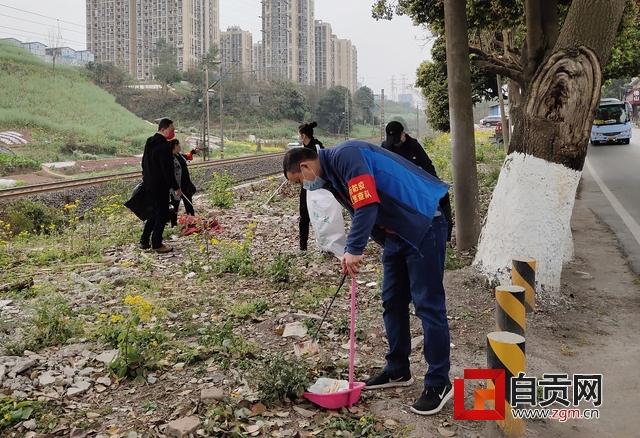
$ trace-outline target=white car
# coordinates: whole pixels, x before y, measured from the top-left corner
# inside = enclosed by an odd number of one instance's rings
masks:
[[[287,144],[286,149],[289,150],[299,147],[302,147],[302,145],[300,141],[294,141],[296,142],[291,142]]]

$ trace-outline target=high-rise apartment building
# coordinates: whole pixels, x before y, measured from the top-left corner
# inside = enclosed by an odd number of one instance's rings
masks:
[[[262,41],[253,44],[252,55],[252,76],[254,80],[262,82],[266,78],[265,74],[264,63],[264,49]]]
[[[356,92],[357,78],[357,54],[351,41],[347,39],[334,38],[333,44],[334,48],[334,86],[342,86],[348,89],[352,92]]]
[[[262,0],[263,42],[266,78],[273,80],[288,80],[307,85],[315,84],[315,39],[314,0]]]
[[[352,82],[353,92],[355,92],[358,88],[358,55],[356,46],[352,44]]]
[[[195,68],[213,45],[219,45],[219,0],[86,0],[87,24],[87,45],[89,50],[95,53],[97,62],[110,62],[124,69],[139,80],[149,80],[153,78],[153,71],[158,62],[157,42],[163,40],[176,48],[176,61],[179,68],[186,71],[191,68]]]
[[[333,86],[334,78],[334,56],[332,26],[328,23],[316,20],[315,23],[315,52],[316,56],[315,61],[315,83],[317,87],[327,89]]]
[[[86,17],[87,49],[94,53],[98,62],[115,64],[135,77],[136,71],[136,6],[137,0],[86,0]]]
[[[251,32],[243,30],[236,26],[232,26],[225,32],[221,32],[221,39],[220,52],[224,71],[231,71],[240,72],[243,77],[247,78],[251,77],[253,49],[253,41]]]

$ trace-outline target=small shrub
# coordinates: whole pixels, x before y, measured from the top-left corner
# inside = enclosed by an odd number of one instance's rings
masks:
[[[26,349],[36,351],[51,346],[63,344],[69,339],[82,333],[82,326],[80,321],[76,318],[68,304],[63,297],[58,295],[47,298],[36,307],[36,314],[24,334],[22,341],[6,347],[11,349],[13,353],[21,353]]]
[[[17,401],[9,397],[4,397],[0,397],[0,432],[18,423],[29,419],[38,407],[38,403],[33,401]]]
[[[64,154],[87,154],[95,156],[100,155],[115,155],[117,152],[117,147],[115,144],[105,143],[100,144],[94,143],[78,143],[71,137],[65,144],[64,146],[60,147],[60,152]]]
[[[271,282],[275,284],[284,283],[288,283],[290,279],[291,270],[293,265],[293,256],[289,254],[278,254],[272,262],[267,266],[266,271],[268,277]]]
[[[234,184],[234,179],[226,172],[222,174],[216,173],[212,174],[212,179],[208,186],[209,192],[209,197],[214,206],[222,208],[229,208],[233,206],[234,202],[234,198],[232,188]]]
[[[264,300],[260,299],[252,302],[244,303],[235,306],[231,308],[229,312],[231,316],[242,319],[245,319],[258,316],[264,313],[268,310],[268,303]]]
[[[212,263],[214,272],[219,276],[225,273],[236,273],[247,276],[254,273],[253,263],[250,251],[250,247],[253,240],[256,226],[255,222],[248,225],[248,227],[244,238],[242,242],[226,241],[219,241],[215,238],[211,240],[212,246],[218,249],[220,256]]]
[[[333,417],[326,422],[325,427],[325,433],[332,433],[330,436],[337,432],[353,436],[367,438],[391,438],[399,435],[385,428],[387,427],[371,415],[365,415],[358,418],[354,416],[340,417]]]
[[[10,155],[2,153],[0,153],[0,176],[3,176],[20,171],[31,170],[35,170],[40,168],[40,163],[30,158],[19,156]]]
[[[293,305],[297,308],[307,311],[317,311],[323,300],[332,296],[335,291],[332,291],[330,287],[320,286],[315,286],[310,289],[299,291],[294,291],[290,293],[290,295]]]
[[[6,214],[6,222],[9,223],[14,234],[27,233],[46,234],[50,234],[61,226],[63,222],[60,212],[47,206],[42,202],[27,200],[19,200],[12,203],[7,207]]]
[[[228,242],[219,242],[217,246],[220,252],[220,257],[213,261],[213,270],[219,276],[226,273],[235,273],[243,275],[250,275],[254,272],[252,260],[248,245],[244,242]]]
[[[336,329],[337,333],[344,335],[349,335],[350,331],[350,320],[348,316],[343,316],[336,325]],[[366,337],[364,330],[356,324],[356,339],[359,341],[365,341]]]
[[[308,368],[305,362],[300,359],[293,357],[286,357],[281,352],[268,358],[263,365],[258,371],[256,377],[257,385],[262,400],[268,403],[283,401],[287,398],[291,400],[295,400],[303,394],[309,383],[308,372]]]
[[[448,247],[446,251],[445,270],[455,270],[460,269],[466,266],[465,262],[459,258],[454,250]]]
[[[125,315],[117,313],[109,315],[103,314],[99,315],[100,324],[99,333],[102,339],[118,349],[119,353],[116,359],[109,365],[109,369],[120,378],[135,378],[144,375],[147,370],[153,368],[162,355],[161,345],[165,342],[165,337],[158,325],[148,326],[154,311],[154,306],[140,295],[129,295],[123,300],[128,309]]]
[[[258,349],[256,345],[248,342],[241,337],[233,333],[233,326],[228,322],[221,324],[215,324],[207,327],[199,339],[199,343],[205,350],[203,354],[215,358],[217,363],[224,369],[230,368],[232,364],[236,364],[236,368],[243,368],[239,364],[249,358],[254,358]]]

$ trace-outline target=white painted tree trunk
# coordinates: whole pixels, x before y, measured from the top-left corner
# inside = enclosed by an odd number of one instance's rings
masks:
[[[534,156],[514,151],[506,158],[488,210],[487,218],[482,231],[474,264],[490,279],[505,283],[510,283],[511,262],[514,257],[531,257],[537,260],[536,281],[540,290],[551,292],[559,290],[563,262],[573,257],[570,223],[577,188],[582,173]]]

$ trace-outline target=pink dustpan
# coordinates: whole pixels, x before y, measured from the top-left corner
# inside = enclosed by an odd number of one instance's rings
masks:
[[[333,393],[328,393],[324,394],[318,393],[305,392],[304,397],[313,403],[324,408],[333,410],[351,406],[358,402],[362,391],[365,386],[365,382],[354,382],[355,342],[356,303],[356,291],[357,287],[355,277],[351,278],[351,303],[350,326],[349,370],[349,388]]]

